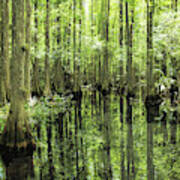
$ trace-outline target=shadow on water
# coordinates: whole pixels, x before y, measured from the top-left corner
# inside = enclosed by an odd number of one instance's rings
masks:
[[[37,142],[37,146],[36,150],[32,156],[15,158],[7,163],[3,167],[0,162],[0,179],[21,180],[27,179],[42,180],[51,180],[55,179],[70,180],[84,180],[88,179],[97,180],[135,180],[146,179],[151,180],[155,179],[162,180],[174,180],[180,177],[179,167],[180,161],[180,144],[179,135],[178,113],[174,111],[170,113],[164,111],[160,113],[160,120],[155,120],[159,113],[153,113],[154,109],[146,108],[143,103],[138,100],[131,99],[127,97],[119,97],[112,94],[104,96],[97,92],[84,92],[81,100],[72,102],[72,106],[64,113],[54,113],[53,108],[50,108],[48,116],[40,121],[34,132]]]

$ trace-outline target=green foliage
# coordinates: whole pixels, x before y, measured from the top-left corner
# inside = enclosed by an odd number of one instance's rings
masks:
[[[178,60],[180,53],[180,49],[179,51],[178,45],[180,42],[180,26],[179,28],[180,21],[180,17],[178,13],[174,13],[167,11],[165,12],[164,12],[156,18],[155,18],[154,37],[155,55],[156,56],[158,60],[163,61],[165,57],[164,58],[164,54],[167,54],[167,58],[170,59],[176,59],[171,61],[172,64],[168,64],[168,68],[179,68]],[[170,74],[172,74],[172,70],[170,70]]]
[[[54,121],[56,119],[58,114],[60,113],[64,114],[70,110],[71,108],[71,102],[72,96],[63,97],[57,96],[59,95],[55,95],[51,97],[42,97],[34,106],[30,107],[30,111],[32,122],[32,123],[37,124],[42,122],[43,121],[52,121],[51,117],[53,117]]]

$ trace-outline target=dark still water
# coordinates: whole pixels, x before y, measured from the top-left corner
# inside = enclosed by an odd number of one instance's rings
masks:
[[[111,179],[116,180],[130,180],[134,179],[139,180],[180,180],[180,133],[177,113],[172,107],[166,107],[166,111],[161,112],[163,108],[160,108],[160,114],[155,117],[145,109],[143,103],[139,100],[127,100],[118,96],[111,95],[104,98],[97,93],[96,96],[89,94],[85,94],[80,102],[73,104],[65,114],[61,113],[54,117],[53,113],[54,109],[52,108],[48,119],[42,117],[41,121],[34,129],[34,134],[37,144],[37,148],[32,157],[18,158],[13,160],[6,168],[0,160],[0,179],[5,180],[5,179],[20,180],[26,179],[45,180],[53,179],[58,180],[74,179],[87,180],[107,180]]]

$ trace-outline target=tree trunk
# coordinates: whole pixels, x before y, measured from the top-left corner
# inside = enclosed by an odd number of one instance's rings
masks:
[[[25,53],[26,51],[25,58],[25,66],[24,73],[25,77],[24,81],[26,92],[26,98],[29,99],[30,97],[31,90],[30,89],[30,65],[31,65],[30,61],[30,57],[31,41],[31,2],[30,0],[26,0],[26,46]]]
[[[127,59],[126,70],[126,74],[127,72],[126,78],[128,89],[128,95],[131,95],[132,93],[132,57],[133,59],[132,55],[133,39],[133,25],[134,21],[133,14],[134,16],[134,11],[132,8],[132,16],[131,23],[129,26],[129,4],[130,3],[126,2],[126,49],[127,47],[126,52]]]
[[[11,71],[11,103],[9,115],[4,129],[1,141],[1,145],[9,149],[10,148],[18,148],[16,149],[32,147],[30,148],[32,148],[33,142],[32,138],[28,124],[28,117],[24,107],[25,103],[24,77],[24,53],[25,55],[24,46],[24,31],[23,33],[24,25],[24,0],[14,0],[12,4],[12,12],[13,20],[12,24],[13,44],[12,54]]]
[[[4,6],[3,0],[1,0],[0,3],[0,19],[1,17],[0,22],[0,57],[1,55],[0,60],[0,105],[3,106],[6,102],[6,97],[5,86],[3,76],[4,63],[3,62],[4,58],[3,57],[3,49],[4,45],[3,38],[3,17],[4,11],[3,4]]]
[[[40,86],[39,71],[39,59],[37,55],[38,55],[38,0],[35,0],[34,7],[34,21],[35,25],[34,42],[34,50],[35,56],[33,64],[33,69],[32,86],[32,95],[35,95],[40,96],[41,92]]]
[[[69,24],[67,30],[67,37],[68,35],[67,40],[67,45],[68,51],[67,49],[68,59],[67,60],[68,70],[70,70],[70,59],[69,55],[70,51],[71,35],[72,31],[71,33],[71,26],[72,26],[71,22],[71,18],[70,19],[69,17],[71,17],[72,8],[72,5],[70,5],[69,9],[68,19]]]
[[[61,28],[62,24],[61,19],[61,15],[59,14],[58,15],[56,19],[57,23],[57,38],[56,36],[57,47],[56,51],[57,53],[57,57],[54,64],[54,68],[53,68],[55,73],[54,76],[53,80],[54,86],[55,91],[59,93],[62,93],[64,89],[64,74],[62,66],[62,58],[61,53],[62,43]],[[59,7],[59,2],[57,2],[57,7]],[[59,12],[57,13],[61,13]]]
[[[50,36],[49,29],[49,13],[50,15],[49,10],[49,0],[46,0],[46,14],[45,29],[45,43],[46,47],[45,62],[45,82],[44,95],[47,96],[51,94],[50,85],[50,66],[49,62],[50,48],[50,39],[49,34]]]
[[[128,84],[130,74],[129,71],[129,61],[130,63],[129,56],[129,13],[128,6],[128,2],[126,2],[126,49],[127,47],[126,52],[127,59],[126,68],[127,77],[126,80]]]
[[[83,7],[82,0],[79,0],[79,7],[81,15],[80,14],[79,21],[79,27],[80,25],[79,32],[79,53],[78,51],[79,55],[79,61],[81,61],[81,55],[82,41],[82,23],[83,11]],[[77,69],[79,76],[81,73],[80,64],[78,64]],[[81,80],[81,78],[80,80],[81,76],[78,77],[79,85]],[[80,87],[78,84],[79,89],[80,91]]]
[[[110,7],[110,0],[105,0],[105,27],[104,33],[105,35],[105,50],[104,54],[103,69],[103,85],[102,83],[103,89],[104,91],[108,91],[110,79],[109,68],[109,54],[108,50],[109,36],[109,23]]]
[[[129,65],[130,65],[129,69],[130,73],[130,78],[128,82],[129,82],[129,92],[128,92],[132,97],[133,93],[133,77],[135,77],[135,74],[133,74],[132,66],[133,62],[133,33],[134,17],[134,3],[132,4],[131,13],[131,17],[130,32],[130,40],[129,44],[130,46],[130,50],[129,54],[130,52],[129,56],[130,55],[129,59],[130,57],[129,61],[130,59]]]
[[[9,69],[9,0],[7,0],[1,2],[0,12],[1,20],[0,24],[1,28],[0,33],[0,43],[1,41],[0,52],[1,56],[0,61],[0,105],[4,105],[6,102],[6,98],[8,99],[10,98],[9,89],[10,89],[9,84],[9,78],[10,74]]]
[[[123,26],[124,28],[123,24],[124,20],[123,22],[123,0],[120,0],[119,5],[119,11],[120,9],[119,14],[119,19],[120,23],[119,32],[119,43],[121,51],[120,64],[120,84],[124,83],[123,82],[124,67],[123,58],[123,41],[124,37],[123,36],[123,30],[124,30]]]
[[[73,65],[74,81],[74,91],[76,92],[78,91],[77,72],[76,52],[76,0],[73,0]]]
[[[147,96],[149,96],[153,94],[153,33],[152,35],[153,31],[153,9],[154,7],[153,0],[147,0]]]
[[[93,87],[95,87],[96,81],[96,70],[95,72],[96,64],[96,60],[94,56],[94,54],[92,51],[91,56],[91,63],[92,67],[91,65],[92,69],[92,80],[91,81],[93,85]],[[94,14],[93,16],[94,10],[94,0],[91,0],[91,41],[94,42],[94,28],[93,30],[94,26]]]

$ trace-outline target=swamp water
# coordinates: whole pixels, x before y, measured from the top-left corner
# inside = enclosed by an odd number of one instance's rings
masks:
[[[119,96],[111,95],[104,98],[97,93],[96,97],[88,94],[84,94],[82,100],[73,104],[65,114],[59,113],[58,116],[53,117],[53,107],[49,114],[49,118],[41,120],[34,129],[33,134],[37,144],[37,148],[32,157],[20,157],[12,161],[7,168],[0,160],[0,179],[5,180],[5,179],[20,180],[26,179],[43,180],[60,180],[67,179],[71,180],[75,179],[86,180],[107,180],[111,179],[116,180],[129,180],[133,179],[138,180],[154,180],[180,180],[180,134],[178,120],[175,112],[166,115],[160,113],[159,117],[153,121],[155,122],[147,123],[147,118],[151,121],[154,117],[148,115],[143,103],[137,100],[127,101],[126,98],[121,98]]]

